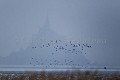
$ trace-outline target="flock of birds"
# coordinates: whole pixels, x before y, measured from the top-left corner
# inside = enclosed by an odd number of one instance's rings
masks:
[[[66,43],[66,41],[58,40],[51,40],[51,41],[40,44],[40,46],[32,46],[32,49],[41,48],[42,49],[43,48],[47,50],[47,48],[49,48],[53,50],[54,51],[49,53],[52,55],[52,56],[59,53],[66,53],[64,54],[70,53],[68,54],[73,53],[70,55],[74,54],[77,55],[82,54],[86,54],[86,52],[84,53],[85,46],[87,48],[91,48],[93,47],[87,44],[88,43],[83,43],[81,44],[78,42],[67,41]],[[54,57],[50,59],[46,59],[42,58],[37,59],[33,57],[31,57],[31,61],[30,64],[34,66],[39,65],[46,65],[46,67],[53,66],[66,66],[64,65],[69,66],[82,66],[78,63],[79,64],[75,64],[73,60],[71,60],[68,58],[66,58],[62,60],[63,62],[58,61],[60,60],[55,59],[55,55]],[[106,69],[106,67],[103,68]],[[88,64],[90,64],[89,62]]]
[[[86,47],[91,48],[91,46],[90,46],[86,43],[87,44],[73,43],[71,42],[73,41],[67,42],[60,40],[56,40],[54,41],[52,40],[49,42],[45,45],[46,44],[41,45],[40,49],[41,48],[47,48],[52,46],[55,50],[57,52],[58,51],[63,51],[64,50],[66,52],[71,52],[77,54],[80,52],[82,52],[85,46]],[[36,46],[31,47],[34,49],[38,47]],[[53,53],[51,54],[54,54],[56,52]],[[80,50],[77,49],[78,47],[79,49]],[[71,49],[69,48],[72,47]],[[80,49],[81,46],[81,51]],[[64,45],[61,45],[62,44]],[[85,52],[85,54],[86,54],[86,53]]]

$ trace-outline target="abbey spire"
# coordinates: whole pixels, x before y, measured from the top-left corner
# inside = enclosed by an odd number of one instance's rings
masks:
[[[44,25],[43,27],[48,28],[50,27],[50,24],[48,14],[47,14]]]

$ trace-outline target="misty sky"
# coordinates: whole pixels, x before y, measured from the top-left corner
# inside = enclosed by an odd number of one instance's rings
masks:
[[[85,55],[87,58],[93,61],[98,62],[101,64],[112,65],[120,65],[119,61],[120,59],[120,35],[119,37],[120,31],[120,0],[0,0],[0,56],[4,57],[9,55],[13,52],[18,51],[22,48],[24,49],[27,48],[32,41],[32,37],[36,34],[38,34],[40,28],[44,25],[47,14],[48,16],[50,21],[51,29],[55,31],[57,33],[64,36],[69,40],[81,40],[87,41],[93,46],[91,50],[89,50],[89,54]]]

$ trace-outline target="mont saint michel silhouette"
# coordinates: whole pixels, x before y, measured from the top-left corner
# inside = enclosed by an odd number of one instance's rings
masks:
[[[48,17],[46,17],[45,25],[39,29],[39,30],[38,34],[33,36],[32,41],[32,42],[26,49],[22,49],[17,52],[14,52],[10,55],[6,57],[1,57],[0,60],[0,64],[3,65],[27,65],[35,67],[43,66],[44,68],[48,68],[52,67],[53,68],[57,66],[64,68],[65,67],[86,66],[91,65],[90,61],[83,55],[88,54],[84,52],[84,48],[91,48],[91,46],[90,46],[86,43],[72,42],[74,41],[69,40],[66,41],[65,37],[61,35],[58,34],[58,33],[51,29],[50,21]]]

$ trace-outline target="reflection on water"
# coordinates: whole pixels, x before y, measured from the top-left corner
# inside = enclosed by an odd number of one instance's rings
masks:
[[[88,71],[120,71],[120,70],[119,66],[113,66],[115,67],[111,66],[113,67],[109,66],[105,68],[103,67],[105,66],[45,66],[47,65],[39,66],[31,66],[25,65],[27,66],[23,65],[25,66],[17,65],[11,65],[3,66],[5,65],[0,65],[0,71],[60,71],[73,70]]]

